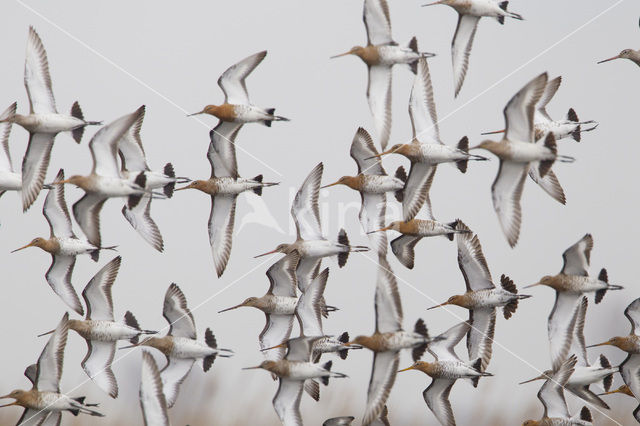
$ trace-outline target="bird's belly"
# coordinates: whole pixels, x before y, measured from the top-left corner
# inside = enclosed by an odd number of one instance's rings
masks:
[[[70,256],[76,256],[81,254],[85,254],[90,252],[96,250],[96,247],[91,244],[87,241],[74,238],[58,238],[58,242],[60,245],[60,254]]]
[[[510,149],[510,161],[525,163],[553,158],[554,156],[550,150],[541,145],[527,142],[511,142]]]
[[[415,346],[424,342],[424,338],[416,333],[412,333],[404,331],[400,331],[393,333],[389,333],[385,335],[386,350],[398,350],[407,348],[411,348]]]
[[[302,380],[320,377],[327,374],[318,366],[308,362],[295,362],[290,364],[289,371],[289,378],[292,379]]]
[[[105,342],[115,342],[119,340],[123,340],[132,338],[138,335],[140,332],[124,324],[116,322],[100,320],[94,320],[90,321],[91,327],[91,331],[86,337],[90,340]]]
[[[234,105],[235,121],[236,122],[246,123],[262,121],[271,117],[266,113],[263,109],[252,105]]]
[[[274,307],[271,314],[290,315],[294,314],[298,299],[296,297],[276,296],[271,296],[274,303]]]
[[[481,290],[474,293],[471,299],[471,308],[488,308],[502,306],[517,298],[516,295],[497,289],[493,289],[489,290]]]
[[[84,125],[84,121],[71,116],[56,114],[40,114],[34,116],[34,125],[27,129],[31,132],[40,133],[51,133],[55,134],[64,131],[69,131]]]
[[[116,178],[100,176],[93,190],[93,191],[108,197],[123,197],[142,192],[131,187],[125,179]]]
[[[215,349],[209,347],[195,340],[185,338],[175,337],[173,339],[174,345],[170,357],[185,359],[198,358],[202,358],[210,355],[216,352]]]
[[[467,14],[479,17],[495,17],[503,15],[503,13],[499,6],[492,1],[480,0],[476,0],[469,3],[471,4],[466,8],[464,13]]]
[[[388,192],[394,192],[403,189],[404,183],[399,179],[389,176],[367,175],[363,181],[362,192],[373,194],[380,194]]]
[[[235,195],[254,188],[262,186],[260,182],[257,182],[252,180],[239,178],[240,179],[226,178],[219,178],[217,184],[217,194]]]
[[[30,408],[46,411],[58,411],[66,409],[72,406],[71,405],[69,399],[66,395],[54,392],[42,391],[39,395],[39,399],[35,407]]]
[[[457,150],[445,145],[437,144],[422,144],[420,148],[419,158],[421,162],[429,164],[436,164],[457,161],[467,158],[467,155]]]
[[[407,47],[383,45],[378,47],[378,65],[390,65],[411,63],[419,59],[420,55]]]
[[[329,256],[338,254],[344,251],[344,248],[333,243],[327,240],[315,240],[311,241],[305,241],[303,244],[303,257],[313,257],[317,258]]]

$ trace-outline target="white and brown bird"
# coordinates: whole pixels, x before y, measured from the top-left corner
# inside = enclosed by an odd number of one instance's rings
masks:
[[[220,313],[244,307],[252,307],[260,310],[265,314],[266,323],[259,337],[259,345],[267,360],[277,361],[283,358],[285,350],[283,347],[275,348],[289,339],[293,325],[296,306],[298,302],[297,293],[296,269],[299,259],[297,252],[293,251],[273,264],[266,272],[270,285],[266,294],[261,297],[250,297],[239,304],[219,311]]]
[[[61,168],[45,199],[43,213],[50,227],[50,238],[37,237],[28,244],[13,251],[14,252],[30,247],[38,247],[52,255],[52,263],[45,276],[48,283],[55,293],[70,307],[80,315],[85,313],[71,281],[77,255],[89,254],[94,261],[98,261],[99,251],[103,249],[113,250],[116,246],[106,247],[99,247],[83,239],[77,237],[73,230],[70,216],[65,199],[64,186],[58,183],[64,180],[64,172]]]
[[[203,369],[206,373],[210,369],[217,356],[226,357],[232,356],[232,350],[218,348],[215,337],[208,327],[205,332],[205,343],[196,340],[196,328],[193,316],[187,305],[186,297],[179,287],[174,283],[169,286],[165,296],[163,307],[163,315],[170,327],[168,333],[163,337],[147,337],[138,342],[120,349],[142,346],[154,347],[166,356],[167,364],[161,369],[161,378],[168,408],[175,404],[181,384],[189,373],[196,360],[202,359]]]
[[[525,181],[530,169],[536,167],[541,178],[545,177],[556,160],[564,162],[572,162],[573,158],[557,154],[556,144],[554,136],[550,133],[543,139],[535,141],[534,120],[535,107],[544,93],[548,78],[546,71],[533,79],[512,97],[504,109],[504,115],[506,123],[506,128],[502,141],[485,140],[472,149],[484,149],[496,155],[500,160],[500,166],[496,177],[492,185],[492,199],[500,224],[510,246],[514,247],[518,242],[521,225],[521,211],[520,200],[522,196]]]
[[[392,38],[389,8],[387,0],[364,0],[363,18],[367,34],[367,45],[354,47],[347,52],[331,57],[334,58],[347,55],[357,55],[368,67],[367,97],[382,150],[386,148],[390,136],[392,117],[391,111],[392,97],[392,67],[397,64],[408,64],[415,73],[415,64],[418,59],[435,56],[433,53],[419,52],[416,38],[414,36],[406,47],[398,45]]]
[[[72,184],[84,190],[85,195],[73,205],[73,215],[91,244],[101,247],[100,221],[100,213],[104,204],[109,198],[124,197],[128,199],[129,208],[133,208],[139,204],[143,195],[153,193],[146,188],[146,175],[141,172],[133,182],[123,175],[118,160],[119,141],[144,113],[144,105],[132,113],[126,115],[102,127],[93,137],[89,143],[93,164],[90,174],[85,176],[75,175],[54,183],[58,185],[66,184]],[[164,197],[163,193],[155,196]]]
[[[402,202],[403,190],[407,177],[404,168],[400,166],[393,177],[387,175],[372,139],[368,132],[362,128],[358,128],[351,145],[350,155],[357,164],[358,174],[354,176],[344,176],[335,182],[321,188],[325,188],[337,185],[344,185],[359,192],[361,197],[361,208],[359,214],[360,223],[365,233],[369,234],[372,247],[376,250],[379,255],[387,255],[387,239],[385,233],[374,233],[384,226],[386,215],[387,193],[393,193],[398,201]]]
[[[458,21],[452,42],[452,56],[455,97],[459,94],[468,70],[470,54],[479,21],[483,17],[488,17],[495,18],[500,24],[504,24],[505,17],[522,20],[522,16],[507,10],[508,1],[503,1],[499,2],[492,0],[440,0],[422,6],[430,6],[440,4],[446,5],[452,7],[458,14]]]
[[[429,309],[447,305],[456,305],[469,310],[469,330],[467,336],[467,347],[470,360],[481,359],[479,371],[485,371],[491,359],[496,320],[496,308],[502,308],[505,319],[509,319],[518,307],[519,300],[525,299],[532,296],[519,294],[515,285],[511,279],[503,274],[500,279],[501,287],[497,288],[493,282],[479,239],[464,223],[459,220],[455,228],[460,231],[467,231],[456,235],[458,254],[458,264],[466,285],[466,293],[452,296],[445,302]],[[478,382],[474,381],[474,387]]]
[[[564,251],[563,256],[564,263],[561,272],[554,276],[544,276],[540,281],[524,288],[541,285],[553,288],[556,292],[555,304],[548,318],[548,332],[550,344],[552,370],[556,371],[568,356],[575,335],[574,331],[578,315],[579,303],[585,293],[595,292],[595,300],[596,304],[600,302],[608,290],[618,290],[623,287],[608,284],[607,273],[604,267],[597,278],[589,277],[588,271],[591,251],[593,247],[593,237],[588,233],[576,243]]]
[[[562,362],[558,369],[545,382],[539,391],[537,395],[544,408],[543,417],[539,420],[528,420],[523,423],[523,426],[552,426],[579,425],[584,426],[591,425],[593,420],[590,411],[585,405],[578,415],[571,416],[568,409],[564,394],[564,387],[573,373],[576,362],[576,358],[572,356]]]
[[[81,363],[82,368],[98,387],[114,399],[118,397],[118,384],[111,367],[115,354],[117,340],[129,340],[133,343],[137,343],[140,335],[147,334],[155,334],[155,331],[141,330],[136,319],[130,311],[125,312],[124,322],[115,322],[113,310],[113,301],[111,289],[117,276],[121,263],[121,257],[119,256],[113,259],[102,268],[94,275],[86,286],[82,294],[87,307],[85,320],[69,319],[69,329],[73,330],[86,340],[87,352]]]
[[[237,195],[247,191],[251,191],[258,195],[262,195],[262,188],[276,185],[279,183],[263,182],[263,176],[259,175],[251,179],[239,177],[234,143],[229,140],[220,137],[212,130],[210,134],[210,143],[207,155],[211,168],[211,174],[209,180],[195,180],[186,186],[176,190],[196,189],[211,196],[211,206],[208,224],[208,232],[214,265],[218,278],[224,273],[231,254]]]
[[[468,160],[486,160],[486,157],[468,153],[468,140],[466,136],[461,139],[456,147],[445,145],[441,140],[432,85],[428,65],[426,59],[419,59],[417,65],[417,71],[411,91],[409,105],[409,113],[412,125],[412,139],[410,143],[400,144],[395,144],[388,150],[382,152],[377,156],[381,156],[393,153],[402,155],[412,161],[409,175],[405,185],[403,197],[403,220],[408,221],[414,218],[425,203],[429,214],[432,217],[429,197],[429,192],[438,165],[444,163],[455,163],[457,167],[463,174],[467,171]]]
[[[161,189],[166,197],[172,197],[174,189],[176,183],[186,183],[189,179],[176,177],[172,163],[166,163],[162,171],[152,170],[148,164],[140,133],[146,109],[143,107],[142,113],[137,118],[135,122],[118,142],[118,151],[121,162],[121,174],[133,184],[142,172],[145,177],[145,188],[149,190]],[[125,218],[144,240],[161,253],[164,248],[164,241],[161,233],[150,213],[152,197],[152,193],[146,193],[135,207],[129,207],[128,202],[123,206],[122,213]]]
[[[68,320],[68,313],[65,313],[60,322],[52,334],[40,355],[37,364],[29,366],[25,372],[25,376],[32,382],[32,388],[28,390],[15,390],[8,394],[0,397],[0,399],[11,398],[16,401],[1,406],[24,406],[24,411],[17,424],[44,425],[51,426],[60,424],[62,411],[68,411],[76,416],[80,413],[101,417],[105,416],[94,409],[97,404],[84,404],[85,397],[72,398],[60,392],[60,382],[64,361],[64,353],[67,341],[69,327]]]
[[[345,230],[341,229],[339,233],[337,242],[327,240],[323,234],[320,218],[320,211],[318,202],[323,170],[323,163],[319,163],[312,170],[306,178],[296,194],[291,209],[291,214],[296,226],[296,240],[292,243],[281,243],[274,250],[258,255],[257,257],[279,252],[287,254],[293,251],[297,251],[300,258],[296,272],[298,287],[303,293],[319,271],[322,259],[329,256],[338,256],[338,266],[342,267],[346,265],[350,252],[369,251],[367,246],[351,246]]]
[[[564,387],[576,396],[593,405],[606,409],[610,408],[602,398],[589,389],[590,385],[594,383],[601,382],[605,391],[609,391],[613,380],[613,374],[619,371],[619,367],[613,367],[605,356],[601,354],[596,362],[590,364],[587,357],[584,334],[584,327],[588,303],[587,297],[583,296],[578,308],[574,329],[574,333],[570,348],[568,353],[575,356],[577,361],[572,374]],[[532,379],[520,383],[528,383],[537,380],[546,380],[552,377],[554,372],[553,370],[547,370],[538,376]]]
[[[16,114],[14,109],[13,114],[2,117],[2,122],[16,123],[22,127],[30,133],[29,143],[22,164],[22,193],[23,209],[27,210],[35,200],[42,188],[48,167],[55,137],[59,132],[71,131],[75,142],[80,143],[85,127],[89,125],[98,125],[102,122],[84,120],[82,111],[77,101],[73,104],[70,115],[58,113],[52,89],[52,81],[50,75],[47,54],[40,38],[32,26],[30,27],[27,42],[26,56],[24,74],[24,82],[29,99],[30,107],[30,113],[26,115]]]
[[[244,123],[258,122],[270,127],[273,121],[290,121],[287,118],[275,115],[275,108],[264,108],[253,105],[250,101],[245,82],[246,77],[262,62],[268,51],[262,51],[248,57],[228,68],[218,79],[218,84],[225,96],[225,101],[220,105],[207,105],[199,112],[188,115],[208,114],[218,118],[221,122],[213,129],[213,133],[229,142],[233,143],[238,132]]]
[[[423,397],[427,405],[439,422],[444,426],[455,426],[453,411],[449,399],[449,394],[457,379],[469,379],[476,383],[479,378],[485,376],[493,376],[491,374],[480,370],[481,359],[479,358],[469,363],[462,361],[456,354],[454,348],[469,330],[470,325],[464,322],[454,326],[435,338],[433,342],[429,345],[428,350],[435,358],[434,362],[417,361],[411,366],[399,371],[418,370],[433,378],[432,383],[423,392]]]
[[[631,394],[635,396],[638,401],[640,401],[640,298],[633,301],[625,310],[624,313],[631,325],[631,331],[629,335],[625,336],[617,336],[598,344],[588,346],[586,347],[605,346],[614,346],[623,351],[627,352],[627,356],[619,368],[624,382]],[[640,404],[633,412],[635,419],[640,423]]]
[[[331,377],[342,378],[348,377],[344,374],[331,371],[332,361],[321,364],[311,362],[311,356],[314,343],[320,337],[299,337],[280,344],[288,350],[285,358],[277,361],[267,359],[257,366],[243,369],[263,369],[270,372],[279,378],[279,385],[278,390],[273,400],[274,409],[284,426],[302,426],[302,418],[300,412],[300,401],[303,388],[307,381],[318,378],[327,386]]]
[[[385,257],[380,255],[377,276],[375,295],[375,333],[370,336],[358,336],[351,342],[371,350],[374,354],[371,376],[367,393],[367,401],[364,415],[362,421],[364,425],[369,425],[378,419],[384,408],[396,378],[401,349],[412,349],[412,356],[414,361],[420,358],[431,341],[425,324],[420,318],[416,323],[413,332],[405,331],[402,326],[403,318],[402,306],[395,276]]]

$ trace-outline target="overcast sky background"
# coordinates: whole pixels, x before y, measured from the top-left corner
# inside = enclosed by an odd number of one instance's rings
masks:
[[[109,122],[145,104],[147,109],[142,135],[150,165],[158,170],[170,160],[181,177],[208,178],[210,170],[206,157],[213,117],[187,118],[184,114],[224,100],[216,79],[230,64],[266,48],[270,53],[247,82],[252,101],[293,120],[268,127],[247,124],[237,138],[240,174],[249,177],[262,173],[267,181],[281,181],[280,186],[265,189],[262,199],[250,193],[239,196],[233,252],[224,276],[216,279],[207,236],[210,197],[195,191],[178,192],[173,199],[153,201],[152,213],[165,238],[165,253],[157,253],[133,231],[120,212],[123,200],[108,200],[102,214],[103,243],[117,245],[124,261],[113,289],[116,317],[131,309],[144,329],[160,329],[167,326],[161,314],[164,293],[171,282],[179,283],[192,308],[200,336],[211,326],[221,347],[234,348],[236,357],[218,360],[206,375],[199,362],[191,372],[170,415],[174,425],[278,423],[271,401],[277,387],[266,372],[239,370],[261,362],[257,338],[265,322],[263,313],[247,308],[218,315],[219,310],[264,293],[269,286],[264,272],[278,257],[252,258],[294,237],[288,215],[293,194],[314,164],[325,163],[324,184],[357,170],[348,153],[357,126],[374,130],[366,99],[366,66],[357,58],[328,59],[365,40],[361,1],[256,1],[169,3],[150,1],[59,2],[4,2],[0,16],[3,57],[0,84],[3,106],[18,100],[18,112],[29,111],[23,80],[24,55],[28,25],[34,25],[47,49],[58,110],[67,112],[78,99],[87,119]],[[564,76],[562,85],[548,111],[559,119],[573,106],[580,118],[600,121],[598,130],[583,135],[583,141],[561,140],[559,150],[578,159],[575,163],[553,166],[567,194],[568,204],[562,207],[529,181],[524,189],[522,230],[518,246],[511,250],[502,234],[491,201],[490,189],[499,161],[471,163],[465,176],[449,165],[439,168],[431,193],[435,216],[446,222],[459,217],[478,234],[495,280],[504,272],[521,288],[561,269],[563,251],[589,231],[594,237],[591,274],[606,266],[612,283],[624,285],[626,290],[609,293],[598,307],[590,299],[585,340],[595,343],[630,331],[622,309],[639,295],[637,284],[638,194],[634,172],[640,152],[637,137],[639,68],[626,60],[596,65],[597,61],[639,44],[639,3],[632,1],[512,1],[509,8],[525,17],[525,22],[507,20],[504,26],[483,18],[477,33],[466,81],[458,99],[453,98],[450,45],[458,16],[448,7],[419,8],[421,1],[389,1],[394,37],[402,45],[416,34],[421,49],[439,55],[429,60],[443,141],[451,145],[467,134],[473,146],[481,140],[480,132],[504,127],[502,108],[515,92],[540,72]],[[35,336],[54,327],[67,308],[48,287],[44,277],[51,256],[35,248],[9,255],[36,236],[48,236],[48,226],[41,213],[44,191],[28,212],[22,215],[19,194],[9,193],[0,199],[0,263],[6,290],[0,304],[2,339],[0,394],[29,385],[21,372],[36,359],[47,340]],[[536,396],[540,384],[516,385],[549,367],[546,320],[555,299],[551,289],[535,287],[509,322],[499,315],[490,370],[496,377],[481,380],[477,390],[464,381],[456,384],[450,396],[458,424],[517,424],[543,415]],[[464,290],[464,282],[457,266],[455,244],[438,237],[418,244],[415,270],[407,270],[390,254],[389,260],[399,279],[407,329],[422,317],[434,335],[468,317],[462,308],[426,312],[426,308]],[[142,422],[138,403],[140,351],[118,351],[114,368],[121,396],[113,401],[89,380],[79,365],[87,350],[82,338],[72,332],[67,345],[62,390],[98,403],[107,417],[74,419],[84,425],[134,424]],[[356,254],[342,270],[333,259],[323,263],[331,268],[326,301],[341,308],[324,323],[326,333],[370,334],[374,326],[373,299],[376,270],[372,254]],[[372,354],[365,350],[351,352],[346,362],[334,357],[334,369],[350,376],[321,389],[320,403],[302,396],[303,419],[310,425],[337,415],[363,416]],[[433,424],[437,422],[420,395],[431,379],[419,372],[400,373],[388,402],[392,424]],[[326,234],[334,239],[343,222],[354,244],[368,244],[357,219],[360,196],[346,187],[323,191],[321,198]],[[47,181],[63,166],[67,175],[89,173],[91,166],[87,142],[97,129],[89,127],[80,146],[67,133],[57,136]],[[406,107],[413,76],[406,67],[394,69],[392,143],[407,141],[412,133]],[[116,254],[103,252],[99,263],[79,257],[73,279],[78,295],[95,272]],[[623,395],[606,398],[613,409],[605,415],[629,423],[637,402]],[[16,125],[9,140],[14,163],[19,169],[29,135]],[[252,223],[248,213],[266,206],[275,226]],[[615,348],[589,349],[592,361],[603,351],[615,365],[626,356]],[[0,423],[17,421],[21,409],[0,409]],[[407,160],[392,155],[383,162],[390,173]],[[71,206],[83,193],[69,186],[66,199]],[[583,403],[569,395],[570,412],[577,412]],[[402,368],[412,363],[408,351],[401,358]],[[461,342],[456,352],[466,359],[466,346]],[[594,409],[596,423],[609,421]],[[75,420],[66,413],[62,424]]]

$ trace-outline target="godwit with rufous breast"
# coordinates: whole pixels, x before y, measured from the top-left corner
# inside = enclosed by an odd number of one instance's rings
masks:
[[[94,135],[89,144],[93,162],[91,173],[85,176],[75,175],[54,184],[60,185],[66,183],[72,184],[84,190],[86,194],[73,205],[74,217],[87,237],[89,242],[98,247],[101,247],[100,222],[100,212],[106,200],[113,197],[127,197],[129,208],[134,208],[140,201],[143,195],[153,192],[146,188],[146,175],[141,172],[136,178],[134,182],[130,182],[121,172],[117,157],[119,142],[122,137],[144,112],[144,106],[139,108],[134,112],[126,115],[104,126]],[[164,194],[152,193],[156,196],[165,198]]]
[[[296,317],[299,323],[301,336],[312,337],[321,336],[322,338],[314,342],[312,353],[312,358],[313,362],[319,362],[320,358],[323,353],[337,353],[342,359],[346,359],[350,349],[362,349],[359,345],[352,344],[346,345],[349,341],[349,334],[346,332],[342,333],[337,339],[324,333],[322,323],[322,318],[324,315],[324,299],[323,295],[326,285],[329,273],[329,268],[326,268],[314,278],[303,294],[301,294],[296,305],[295,312]]]
[[[493,375],[480,370],[481,359],[479,358],[469,363],[462,361],[456,354],[454,348],[469,330],[471,325],[463,321],[435,338],[433,342],[429,345],[428,350],[435,358],[435,362],[416,361],[412,366],[398,371],[418,370],[433,378],[432,383],[423,392],[423,397],[427,405],[439,422],[445,426],[455,425],[454,415],[449,398],[449,392],[457,379],[470,379],[475,385],[480,377]]]
[[[140,334],[155,334],[157,331],[141,330],[136,319],[131,312],[127,311],[124,318],[124,323],[114,321],[113,302],[111,290],[117,276],[122,258],[118,255],[97,272],[88,283],[82,294],[87,306],[87,313],[84,320],[69,319],[69,328],[77,332],[87,342],[87,353],[81,364],[84,370],[97,386],[113,398],[118,398],[118,387],[116,379],[111,367],[118,340],[129,340],[133,343],[137,343]]]
[[[485,140],[472,149],[484,149],[496,155],[500,160],[500,166],[496,177],[492,185],[492,197],[494,208],[498,216],[500,224],[510,246],[513,247],[517,244],[520,232],[521,218],[521,211],[520,202],[526,177],[531,167],[537,167],[541,178],[545,177],[556,160],[564,162],[575,161],[572,157],[564,156],[557,154],[555,139],[551,132],[545,138],[537,141],[534,136],[534,123],[533,119],[536,105],[544,93],[548,78],[546,71],[532,80],[513,96],[504,109],[506,129],[502,140],[498,142],[490,140]]]
[[[75,142],[80,143],[86,125],[100,125],[101,122],[84,120],[82,111],[77,101],[73,104],[70,115],[59,114],[56,108],[49,68],[47,54],[40,38],[32,26],[30,27],[27,43],[24,77],[24,81],[30,104],[30,111],[29,115],[16,114],[14,109],[13,114],[2,117],[2,122],[16,123],[22,127],[30,133],[29,143],[22,163],[22,191],[23,209],[27,210],[35,200],[43,186],[55,137],[60,132],[71,131]]]
[[[625,383],[632,394],[640,401],[640,297],[627,306],[624,313],[631,325],[631,333],[626,336],[617,336],[598,344],[587,346],[588,347],[603,346],[607,345],[614,346],[628,353],[628,355],[620,366],[620,372]],[[634,410],[634,416],[640,423],[640,406]]]
[[[142,354],[141,381],[140,386],[139,397],[145,426],[170,426],[167,403],[163,391],[162,382],[159,369],[153,356],[147,351],[143,349]]]
[[[589,389],[590,384],[602,381],[603,388],[608,392],[613,381],[613,374],[619,371],[619,367],[612,367],[607,358],[601,354],[596,362],[590,364],[587,358],[584,335],[584,327],[588,302],[587,296],[583,296],[578,308],[577,318],[575,322],[573,338],[572,337],[571,346],[568,353],[576,356],[577,362],[573,373],[565,385],[565,389],[582,399],[596,406],[606,409],[610,408],[601,398]],[[547,370],[535,378],[519,383],[521,384],[528,383],[537,380],[546,380],[553,376],[554,370]]]
[[[462,230],[457,230],[456,225],[457,221],[449,223],[443,223],[432,219],[414,219],[407,222],[401,221],[393,221],[388,225],[373,232],[384,232],[390,230],[396,231],[403,234],[391,241],[391,245],[392,251],[398,260],[407,268],[413,269],[415,261],[415,245],[423,238],[437,236],[445,236],[452,242],[456,233],[467,232]]]
[[[403,200],[403,220],[408,221],[414,218],[425,202],[430,213],[429,191],[434,178],[437,166],[442,163],[454,163],[462,173],[466,172],[468,160],[486,160],[485,157],[468,153],[468,140],[466,136],[462,138],[456,147],[446,145],[441,141],[435,103],[429,70],[426,59],[419,59],[417,67],[417,71],[411,91],[409,106],[409,113],[411,120],[413,137],[410,143],[393,145],[390,149],[377,155],[381,156],[392,153],[403,155],[411,161],[411,169],[405,185]]]
[[[263,182],[263,176],[259,175],[251,179],[241,178],[238,173],[235,149],[232,142],[226,139],[218,137],[212,129],[210,133],[210,143],[207,156],[211,166],[211,177],[207,180],[195,180],[186,186],[175,191],[194,188],[211,196],[211,208],[208,223],[208,232],[210,245],[215,268],[218,278],[223,274],[230,256],[232,245],[232,237],[235,218],[236,200],[238,195],[246,191],[252,191],[258,195],[262,195],[262,188],[276,185],[279,183]]]
[[[375,294],[375,308],[376,318],[374,335],[368,336],[358,336],[351,342],[362,346],[372,351],[374,355],[363,424],[368,425],[375,421],[380,415],[393,386],[398,368],[400,353],[401,349],[412,349],[412,356],[414,360],[418,360],[432,341],[429,336],[426,326],[422,319],[418,319],[412,332],[405,331],[402,326],[403,318],[402,307],[395,277],[386,257],[380,255]]]
[[[189,179],[175,176],[173,165],[170,163],[166,163],[162,171],[151,170],[147,161],[140,134],[145,112],[144,106],[142,112],[137,118],[136,122],[131,126],[118,143],[119,154],[121,161],[122,175],[133,184],[140,174],[144,173],[146,179],[145,188],[151,190],[161,188],[168,198],[172,197],[174,189],[176,183],[187,183]],[[161,253],[164,247],[163,238],[158,227],[150,214],[151,202],[152,198],[151,194],[144,194],[141,200],[135,207],[131,208],[125,203],[122,209],[122,214],[144,240]]]
[[[387,239],[385,233],[371,233],[384,226],[386,214],[386,193],[391,192],[395,194],[397,200],[402,202],[403,189],[407,177],[404,168],[400,166],[393,177],[387,175],[382,165],[380,157],[375,157],[378,153],[368,132],[362,128],[358,128],[351,145],[350,154],[357,164],[358,172],[357,176],[344,176],[334,183],[321,187],[324,188],[339,185],[344,185],[359,192],[361,196],[361,208],[359,214],[359,220],[364,231],[370,235],[371,244],[379,255],[387,255]]]
[[[15,172],[11,158],[9,147],[9,139],[12,123],[5,120],[9,117],[15,115],[16,111],[16,104],[15,102],[0,114],[0,142],[1,146],[0,151],[0,197],[7,191],[20,191],[22,187],[22,179],[21,174]]]
[[[52,263],[45,276],[46,280],[57,295],[69,306],[81,316],[84,311],[71,281],[77,255],[90,254],[94,261],[98,260],[99,251],[103,249],[115,249],[115,246],[109,247],[98,247],[83,239],[78,238],[73,231],[71,220],[65,199],[64,186],[56,184],[64,180],[64,172],[61,168],[45,199],[43,213],[50,227],[50,235],[48,239],[40,237],[34,239],[28,244],[11,252],[15,252],[30,247],[38,247],[52,255]]]
[[[330,377],[341,378],[348,377],[344,374],[331,371],[332,360],[321,365],[310,361],[313,345],[319,337],[299,337],[279,344],[287,349],[287,353],[284,359],[276,360],[265,360],[259,366],[243,368],[246,370],[251,369],[263,369],[270,372],[279,378],[279,388],[273,400],[273,406],[283,425],[303,425],[299,407],[303,388],[308,381],[317,378],[321,380],[324,385],[328,385]]]
[[[262,51],[248,57],[228,68],[218,79],[218,84],[224,93],[225,97],[224,103],[220,105],[207,105],[199,112],[188,115],[208,114],[216,117],[221,121],[212,131],[232,143],[244,123],[258,122],[270,127],[273,121],[290,121],[287,118],[275,115],[275,108],[262,108],[254,105],[250,102],[245,83],[246,78],[262,61],[268,52]]]
[[[412,38],[406,47],[398,45],[392,38],[389,8],[386,0],[365,0],[363,18],[367,34],[367,45],[354,47],[347,52],[331,57],[335,58],[348,55],[356,55],[368,66],[368,74],[367,97],[382,150],[386,148],[390,136],[392,117],[391,111],[392,97],[392,67],[397,64],[408,64],[415,74],[415,64],[418,59],[435,56],[433,53],[419,52],[416,37]]]
[[[323,170],[323,164],[319,163],[308,175],[295,196],[291,209],[291,214],[296,225],[297,237],[293,243],[287,243],[279,244],[274,250],[258,255],[257,257],[279,252],[286,253],[297,251],[300,257],[296,271],[298,287],[303,293],[317,274],[323,257],[338,256],[338,266],[343,267],[346,263],[350,252],[366,251],[370,248],[363,246],[349,246],[349,240],[344,229],[340,230],[337,242],[327,240],[323,235],[320,219],[318,200]]]
[[[503,274],[500,279],[501,288],[497,288],[493,282],[479,239],[463,222],[457,221],[456,230],[467,232],[458,233],[456,237],[458,252],[457,258],[459,267],[466,284],[466,290],[464,294],[452,296],[445,302],[429,309],[447,305],[456,305],[469,310],[469,322],[470,326],[467,337],[467,346],[470,360],[481,359],[479,371],[485,371],[491,359],[496,320],[496,308],[502,307],[505,319],[509,319],[517,309],[519,300],[532,297],[528,295],[518,294],[517,288],[511,279]],[[474,386],[477,386],[478,381],[474,381]]]
[[[573,416],[569,413],[564,394],[564,387],[573,373],[576,362],[575,356],[571,356],[563,362],[551,377],[547,378],[537,395],[539,399],[544,407],[543,417],[539,420],[528,420],[523,423],[523,426],[558,426],[581,425],[587,426],[592,424],[592,416],[588,408],[584,406],[578,415]]]
[[[38,362],[28,367],[25,371],[25,375],[32,383],[32,388],[28,390],[15,390],[8,394],[0,397],[0,399],[11,398],[16,400],[14,402],[0,406],[3,407],[16,405],[24,407],[25,409],[17,424],[59,425],[62,411],[68,411],[75,415],[80,413],[103,417],[104,415],[94,409],[98,404],[84,404],[85,397],[79,397],[73,398],[61,393],[59,385],[62,373],[64,360],[64,353],[69,329],[68,318],[68,313],[65,313],[60,322],[52,334],[39,357]]]
[[[187,305],[186,296],[174,282],[169,287],[165,295],[163,307],[163,315],[169,324],[169,332],[163,337],[146,337],[139,342],[119,349],[141,346],[153,347],[163,353],[167,359],[167,363],[161,371],[161,377],[167,404],[169,408],[175,404],[181,384],[189,373],[196,360],[202,359],[204,372],[207,372],[211,367],[216,357],[231,357],[233,350],[218,348],[215,336],[208,327],[205,332],[205,343],[196,340],[196,328],[193,316]]]
[[[435,2],[422,5],[427,6],[442,4],[452,7],[458,14],[458,23],[453,37],[452,46],[452,57],[455,97],[459,94],[465,78],[468,68],[469,58],[478,24],[482,17],[491,17],[496,19],[500,24],[504,24],[505,17],[522,20],[522,16],[507,10],[508,1],[503,1],[499,3],[492,0],[440,0]]]
[[[535,140],[539,140],[545,137],[547,133],[553,133],[556,140],[560,140],[570,136],[578,143],[581,139],[581,132],[586,132],[594,130],[599,124],[592,120],[584,121],[580,121],[574,109],[570,108],[566,118],[567,119],[555,120],[551,118],[546,109],[547,104],[551,101],[558,89],[563,78],[559,76],[552,80],[548,81],[543,94],[537,104],[534,116],[534,134]],[[544,177],[540,175],[539,168],[532,167],[529,171],[530,178],[535,182],[547,193],[554,199],[562,204],[566,204],[566,198],[562,187],[553,171],[550,169]],[[483,135],[504,133],[504,129],[497,131],[481,133]],[[584,125],[591,125],[583,129]]]

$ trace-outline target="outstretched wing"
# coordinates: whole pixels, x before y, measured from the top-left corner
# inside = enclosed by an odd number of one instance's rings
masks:
[[[506,106],[503,112],[505,117],[506,127],[505,138],[511,141],[526,142],[534,143],[534,126],[533,119],[536,105],[543,94],[547,83],[547,73],[542,73],[531,81],[512,97]]]
[[[218,80],[218,84],[225,94],[225,103],[246,105],[250,103],[248,92],[246,88],[245,81],[246,77],[260,64],[267,54],[267,51],[262,51],[248,57],[235,64],[229,68],[222,74]]]
[[[319,162],[309,174],[296,194],[291,210],[291,214],[295,222],[298,238],[305,240],[314,240],[323,239],[319,213],[318,198],[323,170],[323,164]]]
[[[455,91],[455,97],[459,94],[468,70],[469,58],[478,24],[480,17],[467,14],[460,14],[452,43],[452,57]]]
[[[196,328],[193,316],[187,305],[186,297],[179,287],[173,282],[166,291],[163,307],[163,315],[170,326],[169,335],[176,337],[182,337],[192,339],[196,339]]]

